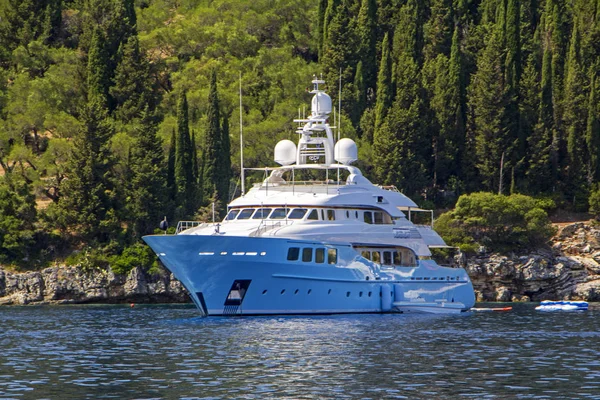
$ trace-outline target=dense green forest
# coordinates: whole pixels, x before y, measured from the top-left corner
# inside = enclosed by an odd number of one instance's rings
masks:
[[[0,0],[0,262],[37,266],[79,250],[78,261],[101,264],[113,257],[143,257],[139,237],[153,232],[164,217],[172,221],[206,216],[209,205],[215,202],[219,211],[239,190],[239,83],[244,97],[243,115],[245,167],[272,165],[273,144],[284,138],[296,140],[292,121],[311,98],[304,92],[314,74],[323,74],[333,99],[342,98],[341,120],[342,134],[357,141],[360,151],[359,165],[372,181],[395,186],[418,201],[436,207],[452,207],[461,194],[484,191],[506,194],[524,194],[552,200],[560,207],[585,212],[600,180],[600,110],[597,102],[600,66],[600,0],[255,0]]]

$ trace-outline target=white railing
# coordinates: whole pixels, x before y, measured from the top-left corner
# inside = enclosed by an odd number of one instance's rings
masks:
[[[210,224],[199,221],[179,221],[176,230],[176,234],[178,234],[185,230],[200,226],[210,226],[208,225]]]

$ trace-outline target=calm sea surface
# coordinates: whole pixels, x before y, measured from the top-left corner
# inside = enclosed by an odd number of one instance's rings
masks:
[[[549,398],[600,399],[600,304],[593,304],[588,312],[556,313],[535,312],[533,304],[517,304],[511,312],[470,313],[458,316],[404,315],[375,315],[296,317],[198,318],[196,309],[186,306],[84,306],[0,307],[0,398],[42,399],[165,398],[242,398],[251,399],[274,398],[306,399],[321,398],[350,399],[417,398]]]

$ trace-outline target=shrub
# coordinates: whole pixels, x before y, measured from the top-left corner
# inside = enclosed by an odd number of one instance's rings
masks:
[[[491,250],[509,250],[529,248],[542,244],[548,240],[554,232],[546,211],[544,209],[552,206],[548,200],[540,201],[534,198],[519,194],[515,194],[508,196],[482,192],[460,196],[455,209],[440,216],[436,222],[436,229],[449,244],[461,247],[464,252],[473,251],[482,245]]]
[[[600,220],[600,189],[596,187],[596,189],[592,191],[589,197],[589,212],[596,220]]]
[[[147,245],[140,243],[136,243],[131,246],[125,248],[121,254],[111,257],[110,262],[111,268],[115,274],[125,274],[135,267],[140,267],[152,273],[155,273],[159,271],[157,258],[151,249]]]

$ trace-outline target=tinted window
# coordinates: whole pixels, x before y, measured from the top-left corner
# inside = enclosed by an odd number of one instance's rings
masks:
[[[296,208],[298,209],[293,209],[288,216],[289,219],[302,219],[307,212],[307,209],[302,209]]]
[[[288,209],[284,208],[275,208],[270,216],[270,219],[283,219],[286,217]]]
[[[380,261],[380,253],[378,251],[374,251],[371,253],[372,257],[372,261],[379,263]]]
[[[372,224],[373,222],[372,216],[372,212],[366,211],[364,213],[364,222],[368,224]]]
[[[393,264],[396,265],[401,265],[402,263],[402,257],[400,252],[396,251],[395,250],[394,255]]]
[[[325,249],[323,248],[317,248],[315,251],[315,262],[318,263],[324,263],[325,261]]]
[[[254,209],[243,209],[239,214],[237,218],[238,220],[245,219],[249,219],[253,213],[254,211]]]
[[[328,264],[337,264],[337,249],[328,249]]]
[[[318,215],[318,211],[315,209],[313,209],[310,213],[307,218],[309,220],[317,220],[319,219]]]
[[[298,260],[299,256],[299,248],[295,247],[291,247],[293,248],[289,248],[288,251],[287,260],[291,261],[295,261]]]
[[[305,262],[311,262],[312,260],[312,248],[303,248],[302,257],[302,261]]]
[[[392,263],[392,252],[388,251],[384,251],[383,254],[383,264],[387,265],[391,265]]]
[[[362,257],[363,257],[370,260],[371,259],[371,255],[369,251],[362,251],[361,253]]]
[[[335,211],[333,210],[327,210],[327,219],[330,220],[335,220]]]
[[[235,209],[229,212],[226,217],[226,220],[233,220],[237,216],[240,211]]]
[[[375,212],[374,215],[375,218],[374,219],[375,224],[383,224],[383,213],[381,212]]]
[[[263,219],[267,218],[270,213],[272,209],[270,208],[258,208],[252,218],[255,219]]]

